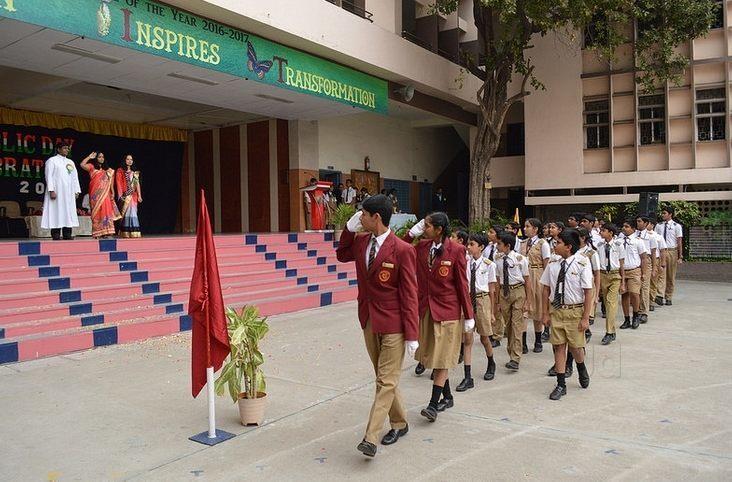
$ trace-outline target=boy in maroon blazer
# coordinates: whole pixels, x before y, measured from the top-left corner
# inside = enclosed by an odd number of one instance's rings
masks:
[[[358,312],[367,350],[372,362],[376,377],[376,392],[364,438],[356,448],[365,455],[373,457],[376,453],[376,443],[388,413],[392,429],[380,440],[383,445],[392,444],[408,432],[406,414],[398,387],[405,350],[411,358],[417,349],[419,328],[415,252],[412,246],[402,241],[388,228],[393,209],[391,201],[385,195],[377,195],[364,200],[362,208],[348,222],[336,251],[338,260],[342,262],[355,261],[359,291],[358,296]],[[366,234],[355,234],[363,228]]]
[[[415,358],[425,367],[434,369],[434,379],[431,399],[427,407],[420,412],[432,423],[437,419],[437,413],[453,406],[454,402],[449,384],[448,370],[457,365],[464,331],[469,331],[474,327],[473,310],[467,284],[465,247],[450,240],[449,219],[445,213],[437,212],[430,214],[411,229],[404,239],[410,243],[420,236],[425,237],[416,245],[417,261],[417,277],[419,288],[419,310],[420,322],[419,345]],[[465,317],[464,323],[460,323],[461,315]]]

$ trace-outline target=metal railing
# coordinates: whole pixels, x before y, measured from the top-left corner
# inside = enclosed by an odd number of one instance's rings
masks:
[[[373,14],[362,7],[348,0],[325,0],[330,3],[339,7],[373,23]]]
[[[434,51],[431,43],[424,40],[419,37],[413,33],[405,30],[402,30],[402,37],[409,41],[418,45],[430,51]]]

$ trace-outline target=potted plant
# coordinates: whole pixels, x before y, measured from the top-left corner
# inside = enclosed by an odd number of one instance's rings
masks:
[[[254,424],[259,425],[263,422],[266,399],[266,387],[264,375],[261,369],[264,359],[259,347],[260,342],[269,330],[266,317],[260,317],[258,309],[254,306],[246,305],[237,311],[229,307],[226,308],[227,324],[231,352],[215,384],[216,395],[222,396],[226,387],[233,401],[238,404],[241,422],[244,425]]]
[[[346,204],[339,204],[334,211],[332,219],[335,226],[334,235],[336,241],[339,240],[343,230],[346,224],[351,217],[355,214],[356,210],[352,205]]]

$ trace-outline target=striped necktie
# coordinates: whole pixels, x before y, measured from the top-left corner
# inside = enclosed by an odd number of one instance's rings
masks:
[[[435,246],[433,246],[430,251],[429,255],[428,264],[429,268],[432,269],[435,257],[436,257],[436,253],[437,249]]]
[[[476,279],[477,262],[474,259],[471,263],[470,293],[471,301],[474,312],[477,308],[477,302]]]
[[[552,306],[556,309],[560,308],[564,303],[564,294],[566,273],[566,269],[567,265],[566,260],[562,260],[561,266],[557,281],[557,283],[555,287],[554,298],[552,302]]]
[[[372,237],[371,247],[370,248],[367,266],[367,270],[370,270],[373,263],[376,255],[377,239],[376,237]]]

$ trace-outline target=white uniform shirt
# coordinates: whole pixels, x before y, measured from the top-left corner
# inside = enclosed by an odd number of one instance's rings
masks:
[[[542,259],[547,259],[551,257],[551,250],[550,243],[545,241],[541,243],[541,255]],[[531,238],[531,245],[532,247],[538,243],[540,239],[538,235]],[[529,240],[526,240],[526,254],[531,249],[528,244]]]
[[[494,243],[490,242],[486,247],[483,252],[483,257],[493,260],[495,259],[495,255],[498,253],[497,248],[497,243]]]
[[[663,236],[654,231],[648,231],[654,238],[657,244],[656,243],[657,249],[655,255],[656,258],[660,258],[661,254],[661,251],[666,249],[668,247],[667,246],[663,238]]]
[[[381,235],[377,237],[375,237],[376,241],[375,253],[374,260],[378,254],[380,248],[385,240],[389,235],[391,231],[387,227],[387,231]],[[369,256],[371,248],[371,244],[374,238],[373,234],[366,249],[365,258],[366,266],[368,267]]]
[[[631,236],[642,240],[645,244],[646,250],[650,255],[652,249],[657,249],[658,247],[656,237],[646,230],[641,230],[636,232]]]
[[[81,192],[78,176],[78,171],[73,161],[61,155],[56,155],[46,160],[44,172],[46,187],[41,225],[43,229],[56,229],[66,227],[79,227],[76,206],[76,195]],[[57,198],[52,200],[49,195],[51,191],[55,192]]]
[[[518,284],[524,284],[524,277],[529,276],[529,270],[528,261],[526,257],[519,254],[512,250],[508,255],[504,255],[501,253],[496,253],[496,272],[500,283],[505,285],[505,281],[503,278],[503,265],[505,262],[508,266],[508,284],[512,286]]]
[[[624,236],[621,240],[626,252],[625,263],[624,268],[627,270],[638,268],[641,264],[641,254],[650,254],[646,249],[644,241],[634,236]]]
[[[549,244],[550,250],[550,262],[557,261],[561,261],[562,257],[554,252],[554,248],[557,244],[557,240],[553,238],[548,238],[547,241],[548,246]]]
[[[593,228],[590,233],[591,238],[594,246],[597,246],[602,239],[602,238],[599,232],[599,229]]]
[[[357,194],[355,189],[352,187],[347,187],[349,188],[345,188],[342,192],[342,199],[344,203],[349,204],[353,203]]]
[[[600,269],[603,271],[607,271],[608,262],[606,246],[609,244],[610,248],[610,270],[619,270],[620,266],[620,260],[626,258],[626,252],[622,241],[616,237],[615,237],[608,243],[603,240],[596,246],[600,264]]]
[[[540,279],[542,285],[550,287],[550,303],[554,298],[562,262],[566,262],[565,282],[563,284],[564,292],[563,304],[568,305],[579,304],[584,303],[585,298],[583,289],[593,289],[593,275],[590,262],[583,254],[576,253],[565,260],[551,262],[544,271]]]
[[[588,244],[584,248],[580,248],[577,254],[581,254],[589,259],[591,266],[592,272],[600,270],[600,259],[597,251],[592,249]],[[588,257],[586,253],[591,252],[589,251],[593,251],[592,255]]]
[[[655,229],[658,234],[662,236],[668,249],[676,249],[678,244],[677,238],[683,237],[682,226],[673,220],[665,222],[661,222],[657,224]]]
[[[489,291],[490,283],[494,283],[497,282],[496,271],[496,264],[489,259],[482,256],[476,260],[471,255],[466,255],[467,261],[467,269],[466,269],[468,284],[468,289],[470,289],[471,271],[474,263],[476,266],[476,276],[475,281],[476,293],[488,293]]]

